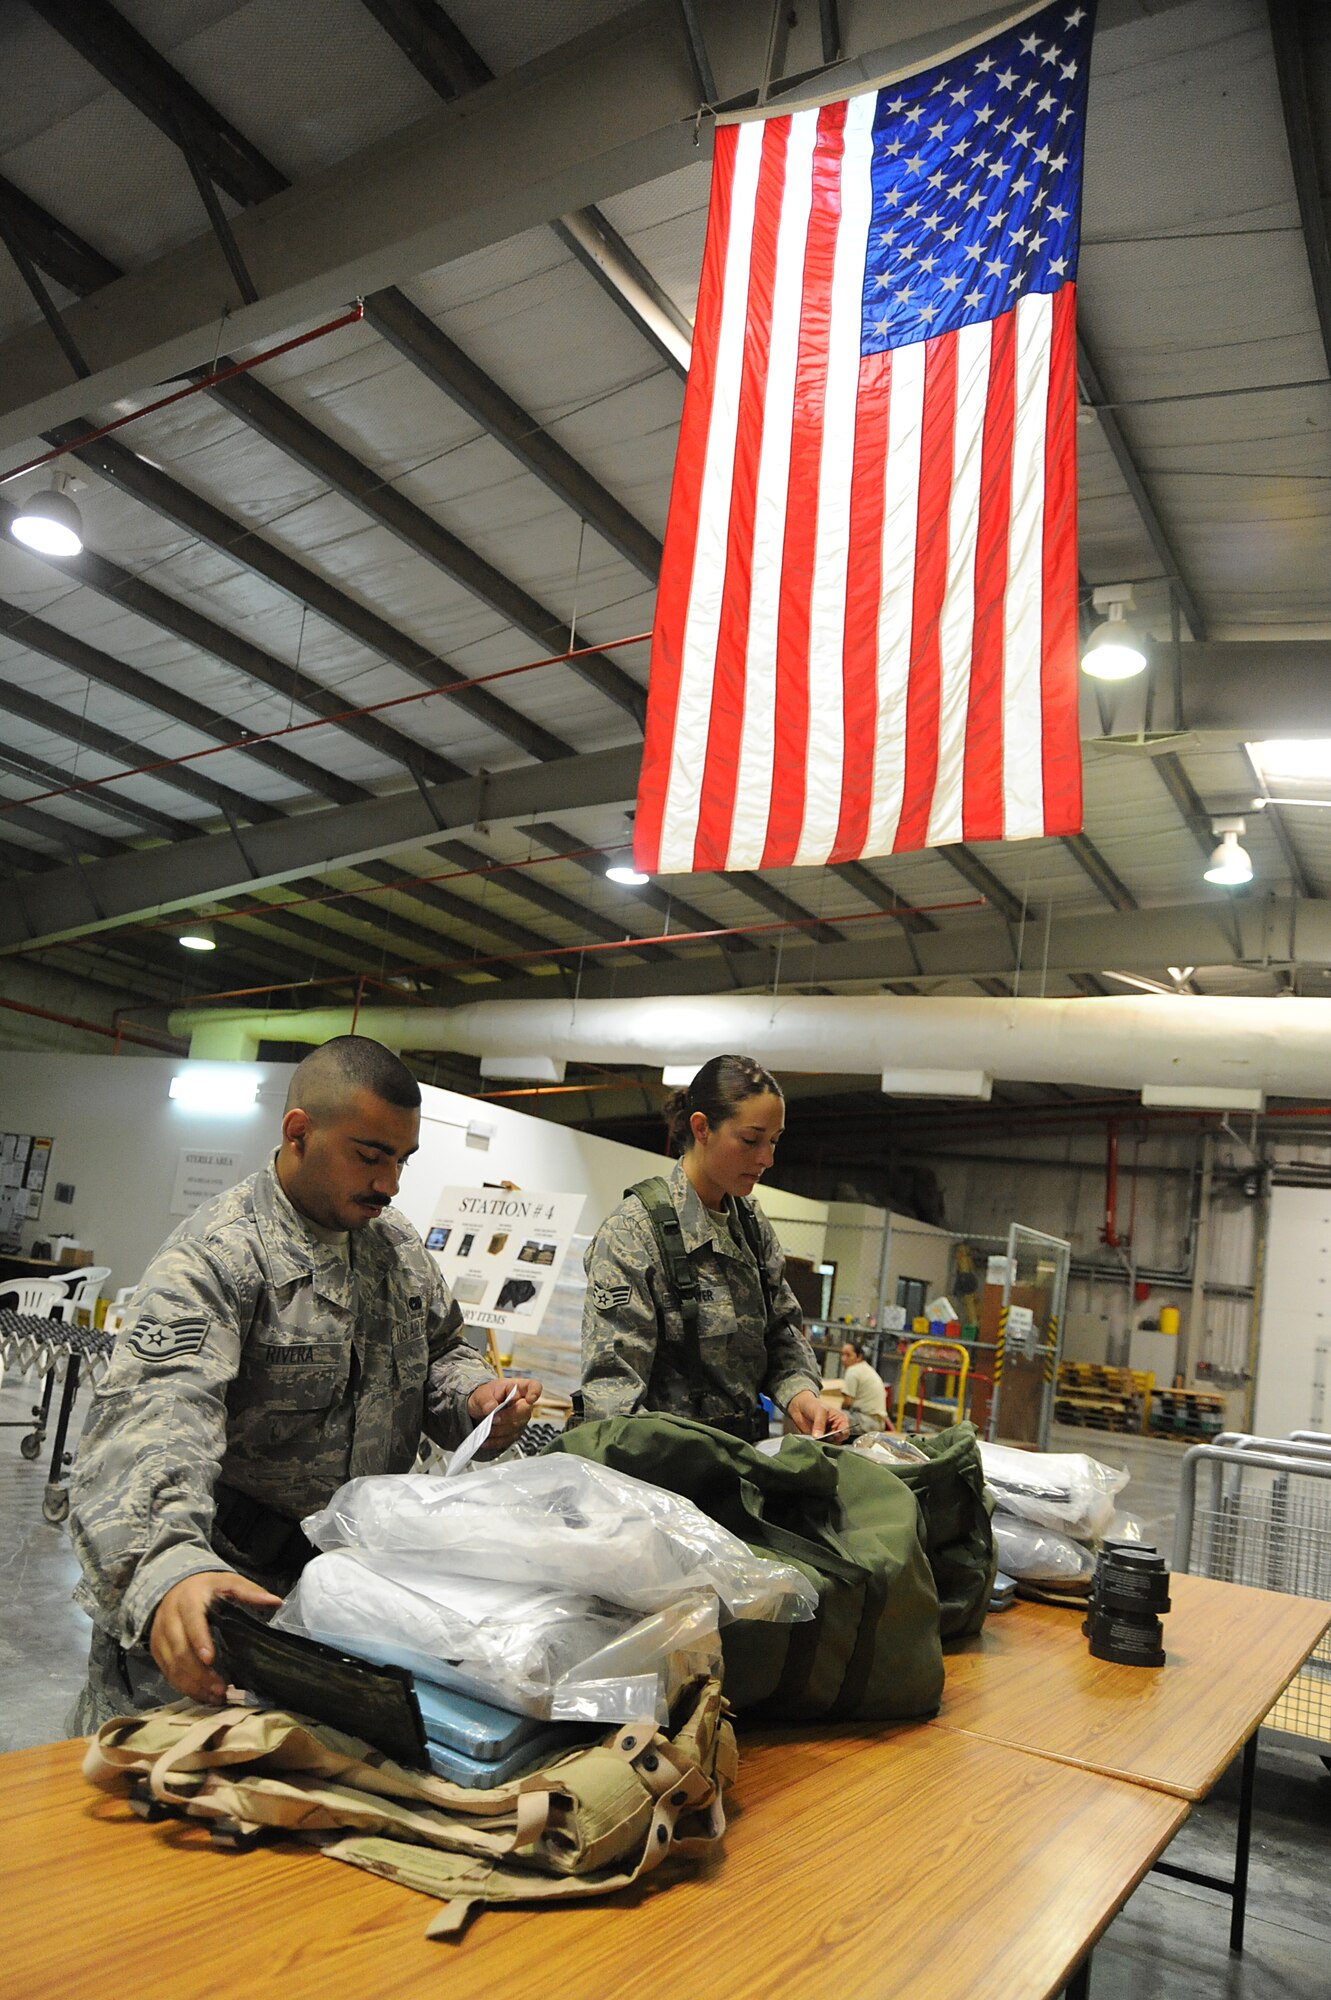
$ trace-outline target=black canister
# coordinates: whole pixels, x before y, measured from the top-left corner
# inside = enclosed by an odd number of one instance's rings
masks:
[[[1101,1611],[1090,1620],[1089,1649],[1094,1657],[1129,1666],[1160,1667],[1164,1665],[1163,1628],[1159,1617],[1151,1613],[1111,1613]]]
[[[1113,1611],[1165,1613],[1170,1609],[1169,1572],[1163,1556],[1139,1548],[1129,1551],[1117,1550],[1103,1562],[1097,1573],[1095,1600],[1098,1607]]]

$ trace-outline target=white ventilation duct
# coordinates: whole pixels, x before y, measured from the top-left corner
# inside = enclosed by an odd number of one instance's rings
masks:
[[[489,1000],[447,1009],[413,1007],[361,1008],[355,1030],[397,1049],[640,1066],[658,1071],[666,1064],[695,1065],[722,1051],[748,1053],[776,1071],[874,1075],[887,1070],[982,1072],[996,1079],[1136,1091],[1147,1085],[1202,1085],[1331,1099],[1331,1001],[1170,996],[1040,999],[731,995],[709,997],[530,1001]],[[260,1040],[318,1043],[352,1030],[351,1009],[265,1012],[198,1008],[171,1014],[171,1033],[191,1037],[191,1056],[254,1060]]]

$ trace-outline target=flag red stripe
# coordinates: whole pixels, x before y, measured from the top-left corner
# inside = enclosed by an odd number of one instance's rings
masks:
[[[1074,833],[1082,827],[1082,798],[1077,675],[1077,549],[1075,284],[1067,283],[1053,298],[1045,452],[1043,620],[1041,677],[1044,825],[1046,835]]]
[[[983,431],[980,504],[974,580],[974,621],[963,786],[963,837],[967,840],[1001,839],[1003,834],[1003,719],[1004,615],[1007,584],[1015,406],[1015,310],[1002,314],[992,326],[989,387]]]
[[[808,658],[811,596],[816,546],[830,319],[829,307],[840,213],[840,178],[846,105],[842,102],[822,107],[812,166],[812,197],[804,262],[799,343],[794,392],[795,419],[785,521],[775,677],[775,741],[767,836],[761,865],[765,868],[789,865],[795,857],[804,817],[808,723]]]
[[[642,872],[656,873],[669,777],[710,421],[728,249],[738,127],[720,125],[715,132],[712,188],[692,352],[673,477],[651,651],[651,685],[634,831],[634,862]]]
[[[843,656],[844,738],[841,808],[835,845],[828,859],[832,864],[860,856],[868,834],[877,732],[879,609],[882,586],[882,542],[886,467],[890,420],[892,357],[890,349],[861,358],[850,501],[849,547],[853,553],[847,576]]]
[[[937,772],[941,679],[940,622],[947,576],[949,507],[952,487],[956,385],[956,336],[947,334],[927,342],[921,448],[917,553],[912,615],[912,639],[907,700],[904,799],[893,851],[925,847]]]
[[[751,248],[750,275],[722,604],[718,634],[703,781],[693,865],[696,870],[724,870],[733,819],[744,715],[746,658],[753,572],[754,523],[771,339],[774,284],[790,125],[790,118],[773,118],[764,125]]]

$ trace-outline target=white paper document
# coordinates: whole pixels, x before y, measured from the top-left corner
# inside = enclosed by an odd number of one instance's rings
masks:
[[[499,1412],[515,1400],[518,1388],[514,1384],[500,1403],[491,1410],[453,1453],[444,1476],[451,1477],[461,1472],[476,1454],[488,1441],[495,1419]]]

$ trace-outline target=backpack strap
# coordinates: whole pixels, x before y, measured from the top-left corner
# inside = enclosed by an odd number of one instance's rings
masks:
[[[694,1411],[701,1414],[706,1385],[698,1335],[699,1311],[699,1290],[697,1276],[688,1255],[669,1187],[665,1178],[653,1175],[626,1190],[624,1194],[637,1197],[647,1214],[658,1244],[668,1286],[679,1307],[683,1324],[685,1359]]]
[[[742,1232],[756,1262],[765,1311],[765,1340],[770,1340],[774,1316],[774,1300],[767,1272],[760,1229],[752,1203],[746,1197],[736,1197],[735,1206]]]

